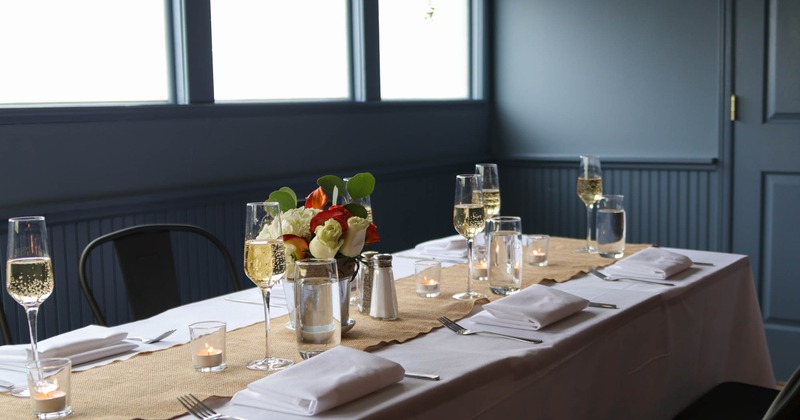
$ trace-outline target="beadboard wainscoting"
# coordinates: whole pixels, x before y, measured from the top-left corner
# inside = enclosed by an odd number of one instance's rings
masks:
[[[602,161],[604,194],[623,194],[627,221],[627,241],[631,243],[653,243],[662,246],[719,251],[725,250],[725,217],[720,205],[722,192],[718,165],[714,159],[678,162],[607,160]],[[572,159],[534,159],[501,161],[502,214],[522,216],[524,232],[580,238],[586,238],[586,208],[576,195],[576,180],[578,176],[578,158]]]

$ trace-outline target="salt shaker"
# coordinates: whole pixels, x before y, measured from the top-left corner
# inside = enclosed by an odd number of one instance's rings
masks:
[[[392,254],[378,254],[373,256],[374,266],[372,288],[371,303],[369,313],[370,317],[380,320],[395,320],[398,316],[398,304],[394,281],[392,262]]]
[[[374,265],[373,256],[378,255],[378,251],[363,251],[359,259],[358,293],[359,297],[358,302],[358,307],[360,312],[366,314],[370,314],[370,306],[373,286],[374,272]]]

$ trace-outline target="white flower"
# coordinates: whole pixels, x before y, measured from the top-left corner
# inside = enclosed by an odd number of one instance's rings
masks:
[[[343,244],[339,251],[344,256],[351,257],[355,257],[359,255],[365,243],[366,231],[370,224],[368,220],[357,216],[353,216],[347,220],[348,228],[343,237]]]
[[[312,233],[310,230],[310,220],[322,210],[307,208],[295,208],[286,211],[281,214],[281,232],[283,236],[289,234],[304,237],[307,241],[311,239]],[[271,224],[263,228],[257,239],[272,239],[278,237],[277,223],[273,220]]]
[[[314,257],[319,258],[334,258],[344,242],[342,238],[342,227],[335,219],[327,219],[324,224],[316,227],[315,232],[315,236],[309,244],[309,250]]]

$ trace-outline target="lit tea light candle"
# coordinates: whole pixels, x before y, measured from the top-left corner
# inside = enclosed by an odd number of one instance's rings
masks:
[[[435,279],[425,276],[417,282],[416,292],[419,296],[426,297],[434,297],[439,294],[439,282]]]
[[[206,348],[199,351],[193,356],[193,361],[195,366],[200,367],[214,367],[218,366],[222,364],[222,350],[206,344],[205,345]]]
[[[65,410],[67,402],[66,401],[67,394],[58,387],[57,383],[52,383],[46,382],[43,384],[37,385],[35,394],[34,394],[32,399],[33,411],[37,413],[55,413]]]
[[[547,253],[539,249],[535,249],[530,252],[529,257],[529,264],[534,265],[543,265],[547,263]]]
[[[486,260],[480,260],[475,263],[473,269],[473,277],[482,280],[486,280],[488,275],[488,266]]]

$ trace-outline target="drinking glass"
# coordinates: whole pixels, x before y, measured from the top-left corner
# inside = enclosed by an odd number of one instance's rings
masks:
[[[491,292],[500,295],[507,295],[520,291],[522,279],[521,275],[522,257],[522,233],[521,218],[514,216],[499,216],[488,219],[486,223],[486,231],[488,235],[487,254],[488,278]]]
[[[467,240],[468,261],[473,261],[473,244],[475,236],[483,231],[485,227],[485,213],[481,183],[481,176],[476,174],[465,174],[456,176],[453,223],[456,231]],[[472,290],[473,265],[468,263],[467,291],[453,295],[454,299],[465,300],[476,299],[486,297],[486,295]]]
[[[580,172],[577,181],[577,194],[587,207],[587,242],[586,247],[577,249],[576,252],[592,253],[596,253],[596,248],[592,246],[591,238],[592,230],[592,206],[601,198],[603,193],[602,182],[602,173],[600,160],[599,156],[589,155],[580,155]]]
[[[342,302],[340,298],[340,286],[348,287],[345,281],[343,286],[338,280],[336,259],[316,259],[310,258],[300,260],[295,263],[296,299],[297,303],[295,333],[299,353],[303,359],[307,359],[339,345],[341,340],[341,305],[347,305],[347,302]]]
[[[54,288],[54,275],[49,251],[47,230],[44,216],[39,216],[9,218],[8,223],[8,248],[6,268],[6,289],[9,295],[23,307],[27,315],[32,353],[32,361],[38,367],[39,357],[37,342],[37,318],[39,307],[51,294]],[[22,397],[30,396],[27,386],[13,389],[12,395]]]
[[[483,199],[486,219],[500,215],[500,209],[501,205],[499,179],[497,165],[492,163],[480,163],[475,165],[476,174],[481,175],[481,188],[483,195]]]
[[[253,361],[247,364],[247,368],[252,370],[273,371],[280,370],[293,364],[292,360],[275,358],[272,352],[269,334],[270,330],[269,299],[270,290],[274,285],[278,284],[285,273],[286,265],[285,247],[282,237],[279,203],[275,202],[255,202],[247,204],[245,225],[244,264],[245,275],[261,289],[264,304],[265,322],[265,358]]]
[[[603,257],[612,258],[620,258],[624,255],[626,230],[626,223],[625,210],[623,205],[624,195],[604,195],[598,203],[596,235],[598,254]]]

